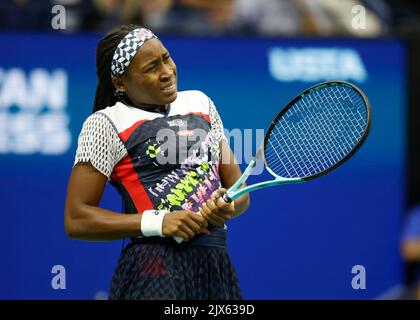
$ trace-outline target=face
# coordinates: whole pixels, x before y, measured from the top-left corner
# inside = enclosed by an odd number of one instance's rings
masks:
[[[120,77],[113,77],[112,80],[117,90],[124,92],[133,103],[146,106],[161,106],[173,102],[177,96],[177,71],[176,66],[168,51],[158,39],[150,39],[143,44],[131,62],[125,73]]]

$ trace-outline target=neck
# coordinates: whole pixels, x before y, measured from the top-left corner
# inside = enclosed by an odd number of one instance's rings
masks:
[[[142,104],[138,106],[145,108],[145,109],[149,109],[154,112],[162,112],[160,113],[166,112],[167,108],[167,105],[148,105]]]
[[[135,103],[130,100],[125,94],[123,97],[120,97],[120,101],[130,106],[149,111],[154,112],[165,113],[169,105],[168,104],[164,105],[159,105],[140,103]]]

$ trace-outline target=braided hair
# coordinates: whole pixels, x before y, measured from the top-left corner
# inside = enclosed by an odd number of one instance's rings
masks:
[[[142,28],[138,25],[131,24],[129,25],[123,25],[115,28],[110,31],[102,38],[98,44],[96,52],[96,67],[98,79],[94,103],[93,113],[115,104],[119,99],[115,92],[115,88],[111,78],[111,64],[114,53],[118,45],[121,41],[128,33],[137,28]]]

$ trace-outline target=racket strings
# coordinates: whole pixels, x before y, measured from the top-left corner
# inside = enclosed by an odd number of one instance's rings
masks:
[[[315,115],[316,121],[314,122],[312,118],[310,124],[315,124],[315,129],[316,127],[317,131],[314,131],[312,127],[312,132],[315,132],[315,136],[317,141],[320,142],[319,148],[317,150],[318,154],[320,151],[321,153],[325,159],[325,151],[329,151],[327,150],[332,147],[335,152],[336,153],[340,154],[345,152],[340,147],[340,151],[333,147],[335,146],[335,145],[331,143],[331,140],[327,138],[331,136],[331,132],[328,132],[328,135],[325,135],[323,131],[318,131],[319,127],[316,125],[319,121],[319,117],[315,112],[311,115]],[[303,171],[304,173],[303,167],[307,169],[307,167],[303,165],[301,165],[302,161],[304,163],[306,162],[304,161],[313,160],[309,162],[313,164],[314,162],[313,163],[314,158],[313,157],[305,159],[304,157],[299,163],[298,166],[302,173]],[[326,119],[328,124],[327,130],[327,132],[329,127],[331,127],[335,128],[335,126],[328,122],[329,117],[326,117],[325,112],[323,115],[323,119]],[[314,149],[309,148],[309,153],[307,148],[303,154],[309,155],[313,154]],[[302,119],[306,121],[305,122],[306,127],[308,127],[308,122],[305,120],[308,119],[308,118],[307,116]],[[311,99],[311,102],[316,104],[316,101],[313,101],[312,96],[309,96],[309,99]],[[306,108],[307,106],[304,100],[303,99],[302,103]],[[312,142],[309,146],[313,146],[313,139],[308,139]],[[327,163],[326,165],[322,167],[322,169],[326,169],[328,165]],[[334,157],[329,152],[329,157],[334,159]],[[296,136],[292,135],[292,139],[296,140]],[[326,148],[325,143],[326,142],[328,142],[328,148]],[[318,166],[312,166],[312,170],[316,167]],[[336,112],[333,116],[337,116]],[[330,160],[329,165],[331,165],[332,164]],[[329,160],[328,156],[326,159]],[[319,165],[318,167],[318,172],[319,170]],[[318,99],[319,101],[319,97],[317,97]],[[307,135],[305,136],[309,136],[311,135]],[[339,159],[335,159],[336,161]],[[325,98],[325,94],[324,97],[322,98]],[[296,128],[299,129],[299,127]],[[323,110],[325,109],[320,109]]]
[[[350,124],[346,121],[352,121],[351,117],[352,115],[349,111],[350,108],[344,108],[345,113],[346,111],[347,118],[343,119],[342,115],[340,113],[341,119],[340,119],[344,124],[344,128],[345,132],[346,132],[353,136],[353,141],[349,136],[350,142],[347,138],[345,134],[344,136],[343,134],[345,147],[349,148],[350,149],[343,150],[343,156],[345,156],[353,147],[352,143],[357,142],[360,137],[355,137],[355,132],[360,132],[361,128],[359,126],[358,128],[358,123],[352,125],[355,125],[355,131],[348,127],[348,124]],[[339,101],[335,94],[335,92],[333,92],[335,98]],[[352,102],[353,104],[353,100],[351,100]],[[340,146],[340,144],[337,145]]]
[[[302,176],[302,173],[309,172],[308,168],[305,165],[305,163],[311,164],[313,170],[323,171],[320,167],[318,159],[315,159],[314,154],[321,152],[327,148],[324,146],[320,151],[318,147],[315,151],[311,146],[317,146],[314,142],[307,130],[304,130],[305,127],[309,127],[307,121],[305,126],[296,127],[296,131],[304,132],[300,135],[304,143],[304,147],[310,146],[308,148],[304,149],[304,153],[298,153],[302,156],[297,163],[300,170],[298,173],[295,168],[294,173],[298,176]],[[289,133],[290,131],[281,124],[283,123],[279,123],[282,130],[279,129],[279,126],[276,126],[277,136],[280,136],[282,138],[275,138],[279,144],[280,148],[282,148],[282,144],[285,145],[289,145],[282,136],[282,132],[286,132]],[[323,144],[327,137],[323,136],[322,139],[316,139]],[[292,131],[293,138],[294,141],[298,141]],[[279,168],[279,166],[272,168],[276,170]],[[301,168],[306,167],[306,171]],[[317,132],[319,131],[312,130],[312,132]],[[316,125],[316,122],[312,122],[312,123]],[[305,142],[309,139],[309,143]],[[287,154],[289,157],[290,155],[288,152]],[[296,147],[294,151],[296,153]],[[282,143],[279,142],[281,139]],[[275,148],[273,144],[271,145]],[[310,152],[307,150],[310,149]]]
[[[323,138],[318,140],[322,143],[324,142],[324,148],[320,148],[320,152],[325,152],[329,154],[329,157],[326,157],[327,160],[332,160],[337,162],[346,155],[346,151],[338,144],[334,140],[337,136],[337,132],[339,129],[337,127],[338,120],[342,122],[344,119],[337,119],[341,116],[334,113],[333,115],[329,114],[325,114],[324,110],[319,104],[319,97],[315,102],[310,96],[309,98],[313,104],[314,103],[321,111],[322,115],[318,114],[319,115],[315,114],[315,124],[319,123],[320,121],[324,120],[327,125],[323,128],[319,129],[323,136]],[[321,99],[328,99],[324,94]],[[333,101],[331,102],[339,103],[339,101]],[[333,128],[333,131],[329,130],[329,128]],[[333,123],[330,122],[333,121]]]
[[[357,91],[350,87],[338,85],[330,87],[324,87],[306,95],[287,111],[270,132],[265,147],[265,155],[268,167],[278,176],[289,178],[304,177],[314,175],[334,166],[351,152],[361,139],[367,127],[367,112],[364,100]]]
[[[348,103],[348,107],[343,109],[347,118],[343,118],[341,113],[338,115],[342,117],[344,128],[343,127],[344,132],[348,133],[349,136],[343,135],[344,140],[348,148],[343,156],[345,156],[354,147],[354,143],[356,143],[359,141],[365,130],[367,125],[367,115],[365,106],[363,101],[358,94],[354,91],[351,97],[347,92],[343,93],[347,95],[348,100],[344,100]],[[339,97],[336,96],[336,92],[332,91],[337,102],[339,101]],[[353,107],[357,114],[357,118],[351,110]],[[358,110],[363,110],[364,112],[362,115]],[[347,102],[350,100],[350,103]]]
[[[315,156],[315,154],[320,151],[316,148],[316,146],[315,142],[307,128],[310,126],[304,126],[296,128],[301,132],[302,139],[304,143],[304,147],[308,147],[305,150],[305,154],[307,157],[307,161],[311,164],[312,170],[317,171],[315,170],[321,171],[323,170]],[[320,143],[324,143],[323,139]],[[316,125],[316,123],[313,124]]]
[[[317,152],[319,152],[323,153],[324,158],[328,160],[329,160],[329,158],[325,158],[325,151],[328,151],[328,149],[329,148],[333,147],[334,151],[339,154],[343,152],[346,152],[341,149],[340,150],[334,149],[334,144],[331,144],[331,140],[326,138],[331,137],[331,132],[328,133],[328,135],[323,134],[323,131],[315,131],[317,140],[321,143],[319,146],[323,148],[318,148]],[[312,164],[314,163],[313,161],[314,159],[315,158],[311,157],[306,159],[304,158],[299,161],[298,166],[301,171],[299,174],[306,171],[301,169],[306,168],[308,167],[304,165],[301,164],[306,162],[304,161],[313,160],[308,162]],[[320,170],[319,164],[318,166],[312,166],[312,171],[315,167],[316,170],[321,171],[325,169],[332,165],[331,161],[329,161],[329,166],[328,163],[323,163],[322,170]],[[314,149],[313,148],[309,148],[309,153],[307,148],[305,151],[304,155],[309,155],[313,154]],[[316,125],[319,121],[319,118],[315,113],[315,117],[318,122],[311,122],[311,123],[315,124],[315,128],[319,129],[317,125]],[[313,140],[309,139],[311,142],[310,147],[313,145]],[[328,148],[327,149],[325,145],[325,142],[328,142]],[[305,101],[301,103],[306,107],[307,107]],[[334,158],[334,156],[331,156],[331,153],[328,154],[330,158]],[[329,126],[334,128],[336,126],[334,126],[329,123]],[[292,138],[296,140],[296,136],[294,134]],[[324,113],[323,117],[328,120],[328,116],[326,118]],[[310,99],[312,99],[312,103],[315,103],[312,98],[311,96]],[[305,137],[309,136],[311,136],[306,133]],[[297,131],[299,131],[299,127],[296,127]],[[308,123],[306,122],[305,123],[307,128]],[[305,117],[304,120],[305,120],[309,117]],[[302,139],[305,140],[305,138]],[[321,135],[321,140],[320,138]],[[334,159],[337,160],[339,159]],[[316,161],[315,164],[317,163]]]

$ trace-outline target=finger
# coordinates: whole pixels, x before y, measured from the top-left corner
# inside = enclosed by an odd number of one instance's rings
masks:
[[[221,197],[228,191],[224,188],[221,188],[217,189],[217,190],[213,192],[211,197],[212,199],[216,199]]]
[[[208,214],[201,208],[200,209],[200,213],[205,220],[207,221]]]
[[[205,223],[205,219],[199,214],[195,213],[192,213],[192,214],[188,216],[197,223],[200,224]]]
[[[180,230],[177,230],[174,234],[175,237],[180,237],[185,240],[189,240],[189,236],[184,232]]]
[[[180,230],[187,234],[188,238],[188,239],[192,239],[195,235],[194,231],[187,226],[187,225],[184,224],[180,226],[179,229]]]
[[[227,220],[227,218],[225,219],[223,215],[216,214],[216,213],[209,209],[210,208],[206,205],[208,204],[204,204],[202,208],[203,216],[204,217],[213,225],[218,225],[225,222],[225,220]]]
[[[215,199],[215,203],[218,208],[223,210],[224,211],[229,211],[227,210],[231,209],[232,204],[230,203],[225,202],[222,197]]]
[[[228,220],[226,219],[225,218],[215,214],[211,216],[211,219],[216,221],[218,224],[222,224],[226,222],[224,221]]]
[[[202,210],[201,209],[202,215],[206,220],[207,224],[206,228],[207,227],[208,227],[209,222],[211,225],[215,225],[213,224],[217,222],[213,221],[211,221],[211,220],[208,213],[207,213]]]
[[[200,209],[200,213],[202,214],[203,218],[205,218],[206,220],[206,218],[210,213],[211,215],[211,210],[208,208],[206,204],[204,204]]]
[[[217,219],[219,222],[219,218],[220,219],[225,222],[226,222],[226,221],[231,219],[231,215],[227,214],[213,214],[215,215],[211,217],[214,219]]]
[[[200,208],[200,212],[203,218],[207,220],[205,221],[208,221],[209,216],[211,213],[210,209],[208,208],[206,204],[205,204]]]
[[[189,218],[186,218],[185,222],[189,228],[195,232],[195,234],[196,234],[200,233],[201,229],[201,228],[200,224],[196,223],[193,219]]]
[[[218,226],[222,223],[224,223],[224,220],[219,217],[215,214],[210,211],[207,207],[202,207],[201,211],[203,216],[210,224],[214,226]]]
[[[208,217],[209,221],[213,224],[216,223],[218,225],[222,224],[227,220],[222,217],[216,214],[212,213],[208,215]]]
[[[208,200],[206,203],[206,205],[210,210],[211,212],[215,213],[219,213],[219,209],[216,204],[212,200]]]
[[[216,205],[213,201],[213,206],[210,202],[209,205],[211,208],[211,213],[219,216],[222,217],[227,220],[228,219],[230,219],[232,213],[230,212],[231,210],[230,204],[222,204],[221,202],[220,206]],[[220,201],[219,198],[218,200]]]

